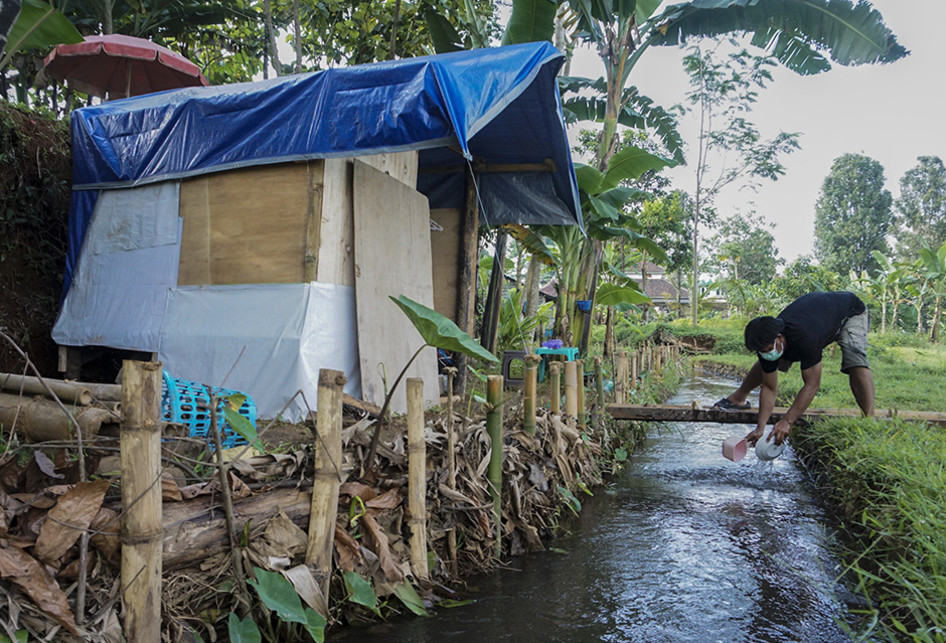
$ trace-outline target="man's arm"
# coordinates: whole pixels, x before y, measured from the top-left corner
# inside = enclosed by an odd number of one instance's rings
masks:
[[[778,369],[769,373],[762,372],[762,382],[759,399],[759,410],[757,428],[747,436],[747,441],[750,445],[754,446],[758,440],[762,437],[764,429],[773,410],[777,394],[778,378]]]
[[[784,417],[775,424],[772,434],[776,444],[781,444],[788,436],[792,425],[809,407],[814,397],[819,392],[822,370],[822,361],[809,368],[802,370],[803,386],[799,391]],[[760,408],[760,421],[761,419],[761,406]]]

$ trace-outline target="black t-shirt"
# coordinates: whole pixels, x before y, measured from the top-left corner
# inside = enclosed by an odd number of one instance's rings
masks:
[[[812,367],[822,361],[822,349],[836,339],[845,321],[850,317],[863,313],[867,307],[854,293],[842,292],[816,292],[803,295],[784,309],[777,317],[785,322],[785,327],[782,333],[786,339],[786,347],[781,359],[790,363],[799,362],[802,370]],[[766,360],[759,357],[763,371],[769,373],[775,371],[778,367],[779,361]]]

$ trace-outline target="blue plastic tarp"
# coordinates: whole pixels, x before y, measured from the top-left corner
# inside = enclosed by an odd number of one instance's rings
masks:
[[[482,222],[582,225],[577,187],[555,77],[565,57],[548,42],[476,50],[334,69],[250,83],[176,90],[106,103],[73,111],[73,192],[66,288],[71,281],[98,190],[129,187],[247,166],[298,160],[420,150],[418,189],[429,197],[431,208],[461,206],[464,198],[463,165],[470,161],[489,165],[550,163],[554,171],[532,171],[507,174],[482,174],[479,186]]]

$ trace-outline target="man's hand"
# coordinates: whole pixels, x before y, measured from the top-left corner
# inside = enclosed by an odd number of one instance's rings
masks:
[[[757,428],[746,436],[747,444],[750,446],[754,447],[758,441],[763,435],[763,428]]]
[[[783,418],[776,422],[768,439],[770,440],[774,440],[776,445],[782,445],[788,437],[792,426]]]

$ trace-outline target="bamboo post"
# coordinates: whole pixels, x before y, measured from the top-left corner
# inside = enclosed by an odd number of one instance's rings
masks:
[[[626,401],[626,395],[628,380],[629,362],[627,352],[621,349],[617,355],[616,372],[614,386],[614,399],[617,404],[624,404]]]
[[[308,527],[308,540],[305,560],[307,564],[314,565],[318,572],[323,596],[328,600],[333,558],[334,537],[340,485],[342,481],[341,465],[342,451],[341,443],[343,387],[347,381],[341,370],[319,369],[315,455],[315,470],[310,505],[310,515]]]
[[[564,362],[565,413],[567,420],[573,420],[577,423],[578,410],[579,406],[578,389],[578,365],[576,361]]]
[[[639,374],[640,354],[640,350],[635,350],[631,357],[631,378],[629,388],[630,391],[636,389]]]
[[[454,424],[453,392],[454,380],[457,370],[453,367],[447,367],[445,370],[448,382],[447,423],[446,422],[448,458],[448,487],[452,490],[456,490],[456,436]],[[451,574],[455,577],[458,575],[456,530],[455,526],[451,526],[447,532],[447,541],[448,555]]]
[[[587,425],[585,398],[584,371],[584,360],[576,360],[577,374],[577,410],[578,428],[585,429]]]
[[[419,378],[408,378],[406,384],[407,405],[408,459],[408,506],[409,516],[408,523],[410,535],[410,565],[416,579],[428,580],[427,547],[426,472],[426,446],[424,435],[423,380]]]
[[[488,469],[488,483],[493,506],[494,530],[494,554],[498,559],[501,555],[502,516],[501,507],[502,467],[502,401],[503,379],[502,375],[489,375],[487,382],[487,415],[486,424],[491,443],[490,459]]]
[[[123,362],[122,415],[120,434],[120,448],[122,504],[121,533],[121,587],[125,610],[123,631],[125,639],[131,641],[159,641],[161,634],[161,592],[163,540],[161,466],[161,431],[160,410],[162,375],[162,364],[127,360]]]
[[[597,399],[595,407],[595,412],[593,424],[597,424],[600,412],[605,406],[604,383],[602,359],[599,355],[594,358],[594,367]]]
[[[536,431],[536,405],[537,377],[538,365],[541,360],[539,356],[531,354],[525,356],[524,383],[524,415],[523,428],[529,435],[534,435]]]
[[[550,413],[554,415],[560,415],[561,411],[561,363],[557,362],[553,362],[549,365],[550,371]]]

